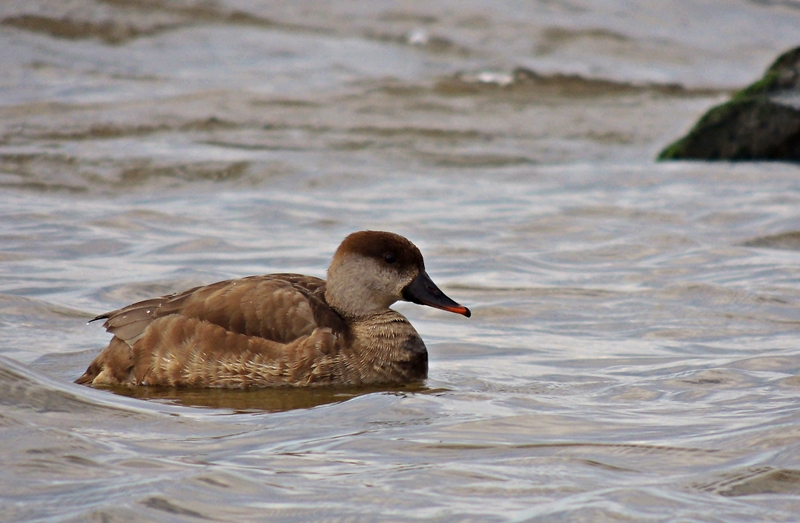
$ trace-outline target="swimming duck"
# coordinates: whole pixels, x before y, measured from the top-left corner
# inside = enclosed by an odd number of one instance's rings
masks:
[[[390,232],[362,231],[348,235],[335,252],[325,280],[298,274],[270,274],[223,281],[144,301],[98,316],[90,321],[105,320],[104,326],[113,336],[107,348],[100,353],[76,383],[88,385],[132,385],[239,388],[279,386],[356,385],[403,383],[425,379],[428,371],[428,352],[419,334],[404,316],[388,307],[401,299],[470,317],[470,310],[447,297],[427,275],[420,250],[404,237]]]

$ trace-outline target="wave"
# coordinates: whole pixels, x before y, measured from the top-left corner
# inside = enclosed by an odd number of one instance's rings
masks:
[[[549,75],[541,74],[527,68],[518,67],[510,71],[497,71],[485,70],[474,72],[459,72],[448,78],[439,81],[434,89],[441,94],[459,95],[488,93],[500,91],[510,93],[578,97],[589,97],[632,94],[644,92],[653,92],[659,94],[674,96],[708,96],[720,94],[719,89],[689,88],[679,83],[631,82],[600,78],[591,78],[576,74],[557,73]]]
[[[86,5],[78,17],[72,3],[61,10],[58,5],[51,5],[50,13],[25,13],[10,15],[0,20],[0,25],[30,32],[46,34],[56,38],[76,40],[97,39],[112,45],[119,45],[140,37],[149,36],[202,23],[210,23],[294,29],[310,29],[289,24],[277,23],[270,19],[236,10],[219,9],[208,3],[183,6],[156,0],[133,0],[122,2],[106,0],[99,3],[110,4],[106,9],[98,9],[96,5]],[[116,4],[120,4],[121,9],[116,9]]]
[[[746,241],[741,245],[748,247],[756,247],[793,250],[800,250],[800,231],[791,231],[773,235],[759,237]]]

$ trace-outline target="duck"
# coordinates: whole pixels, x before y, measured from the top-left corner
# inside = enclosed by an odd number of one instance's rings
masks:
[[[226,388],[400,385],[427,379],[428,355],[424,342],[407,318],[389,306],[402,300],[470,317],[470,310],[446,296],[427,274],[420,250],[405,237],[391,232],[366,230],[349,234],[336,249],[327,272],[327,281],[316,277],[289,273],[259,275],[228,280],[138,302],[95,317],[113,337],[76,383],[96,387],[123,386],[154,386],[204,388]]]

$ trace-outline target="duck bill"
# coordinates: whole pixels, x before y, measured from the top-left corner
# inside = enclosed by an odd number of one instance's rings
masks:
[[[470,317],[471,313],[469,309],[457,303],[445,295],[436,285],[427,274],[423,271],[407,285],[403,291],[403,298],[407,301],[436,308]]]

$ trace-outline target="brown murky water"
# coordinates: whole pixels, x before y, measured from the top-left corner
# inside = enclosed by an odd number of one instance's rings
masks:
[[[720,521],[797,521],[800,502],[800,168],[787,164],[654,164],[654,154],[732,90],[753,81],[779,52],[799,43],[800,7],[796,2],[652,2],[640,5],[592,0],[530,2],[292,3],[74,0],[0,3],[0,521]],[[398,303],[427,341],[431,373],[425,385],[388,390],[258,391],[93,390],[71,384],[109,339],[88,318],[136,300],[230,277],[284,270],[321,275],[343,235],[367,227],[404,233],[422,248],[429,272],[450,296],[474,310],[472,319]]]

